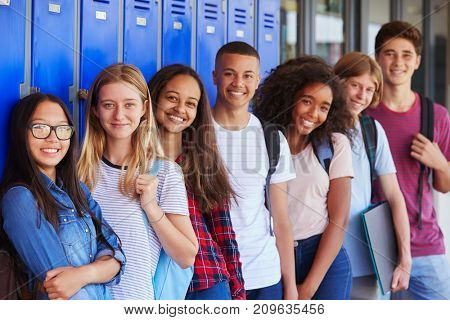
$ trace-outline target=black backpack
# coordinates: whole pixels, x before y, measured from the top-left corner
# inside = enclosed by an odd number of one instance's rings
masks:
[[[434,103],[428,98],[419,94],[421,103],[421,112],[420,133],[424,135],[428,139],[433,143],[434,137]],[[427,170],[427,174],[430,175],[432,170],[421,163],[420,164],[419,182],[418,191],[418,201],[419,205],[418,220],[418,227],[420,231],[422,228],[422,209],[423,187],[423,176]]]
[[[269,189],[270,185],[271,177],[275,171],[279,161],[281,152],[280,147],[280,139],[279,135],[278,128],[275,124],[269,122],[265,122],[260,119],[263,129],[266,146],[267,151],[269,159],[269,168],[268,173],[266,177],[265,190],[265,204],[269,212],[269,225],[270,235],[273,236],[272,221],[272,215],[270,197],[270,193]]]
[[[27,277],[25,273],[22,265],[9,242],[3,230],[0,230],[0,241],[1,239],[0,248],[0,300],[35,299],[35,294],[28,289],[26,282]]]

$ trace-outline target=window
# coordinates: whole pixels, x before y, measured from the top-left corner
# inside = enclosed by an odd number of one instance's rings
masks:
[[[281,10],[280,14],[281,18],[281,48],[280,53],[281,55],[280,59],[281,63],[282,63],[297,56],[297,33],[298,23],[297,19],[298,13],[298,5],[296,0],[281,0]]]
[[[375,53],[375,38],[379,30],[383,24],[389,22],[390,12],[390,0],[378,0],[376,1],[369,1],[368,9],[369,21],[368,32],[367,53],[373,57],[374,57]]]
[[[318,0],[316,3],[316,13],[315,17],[316,29],[316,54],[323,58],[333,66],[343,54],[344,50],[344,39],[343,6],[343,0]]]

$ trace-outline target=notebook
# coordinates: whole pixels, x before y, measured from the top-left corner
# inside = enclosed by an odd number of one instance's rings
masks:
[[[384,295],[390,292],[393,272],[397,264],[398,258],[397,243],[394,230],[392,216],[390,207],[387,202],[382,202],[370,207],[361,213],[366,238],[376,276],[383,295]]]

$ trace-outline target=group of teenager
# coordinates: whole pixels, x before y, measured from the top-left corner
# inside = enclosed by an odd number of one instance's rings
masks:
[[[201,79],[190,67],[172,64],[159,70],[147,84],[141,72],[133,65],[115,64],[102,70],[91,85],[85,104],[85,131],[82,146],[78,151],[78,138],[68,109],[60,99],[50,94],[35,93],[21,99],[12,111],[8,155],[0,186],[2,243],[24,274],[24,285],[39,299],[155,299],[154,277],[162,250],[182,268],[195,267],[185,299],[379,299],[380,295],[359,214],[376,200],[387,199],[391,209],[399,256],[392,278],[392,298],[450,299],[450,269],[432,201],[432,187],[444,193],[450,191],[450,121],[446,108],[434,103],[434,140],[430,140],[420,133],[421,98],[411,88],[411,77],[420,64],[421,36],[417,29],[405,22],[395,21],[383,25],[376,38],[376,61],[364,54],[355,52],[344,55],[333,68],[317,57],[305,56],[290,60],[273,69],[261,83],[259,55],[254,48],[243,42],[229,42],[217,52],[213,77],[218,92],[215,104],[211,106]],[[371,123],[373,143],[368,147],[367,128]],[[421,164],[430,170],[424,174],[419,176]],[[269,126],[276,127],[275,134],[267,135]],[[417,200],[420,183],[422,187],[421,201]],[[432,186],[427,177],[432,172]]]

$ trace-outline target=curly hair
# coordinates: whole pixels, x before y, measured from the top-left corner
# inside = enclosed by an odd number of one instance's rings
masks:
[[[292,120],[292,112],[297,102],[298,94],[305,86],[315,83],[322,83],[328,85],[332,91],[333,97],[332,104],[325,122],[309,134],[308,140],[322,141],[327,137],[331,139],[332,132],[338,132],[347,136],[351,142],[353,125],[351,113],[347,109],[343,93],[342,85],[330,66],[328,66],[324,60],[315,56],[304,56],[298,58],[292,59],[279,66],[273,70],[258,89],[255,95],[253,107],[254,114],[263,122],[274,124],[287,136]]]

